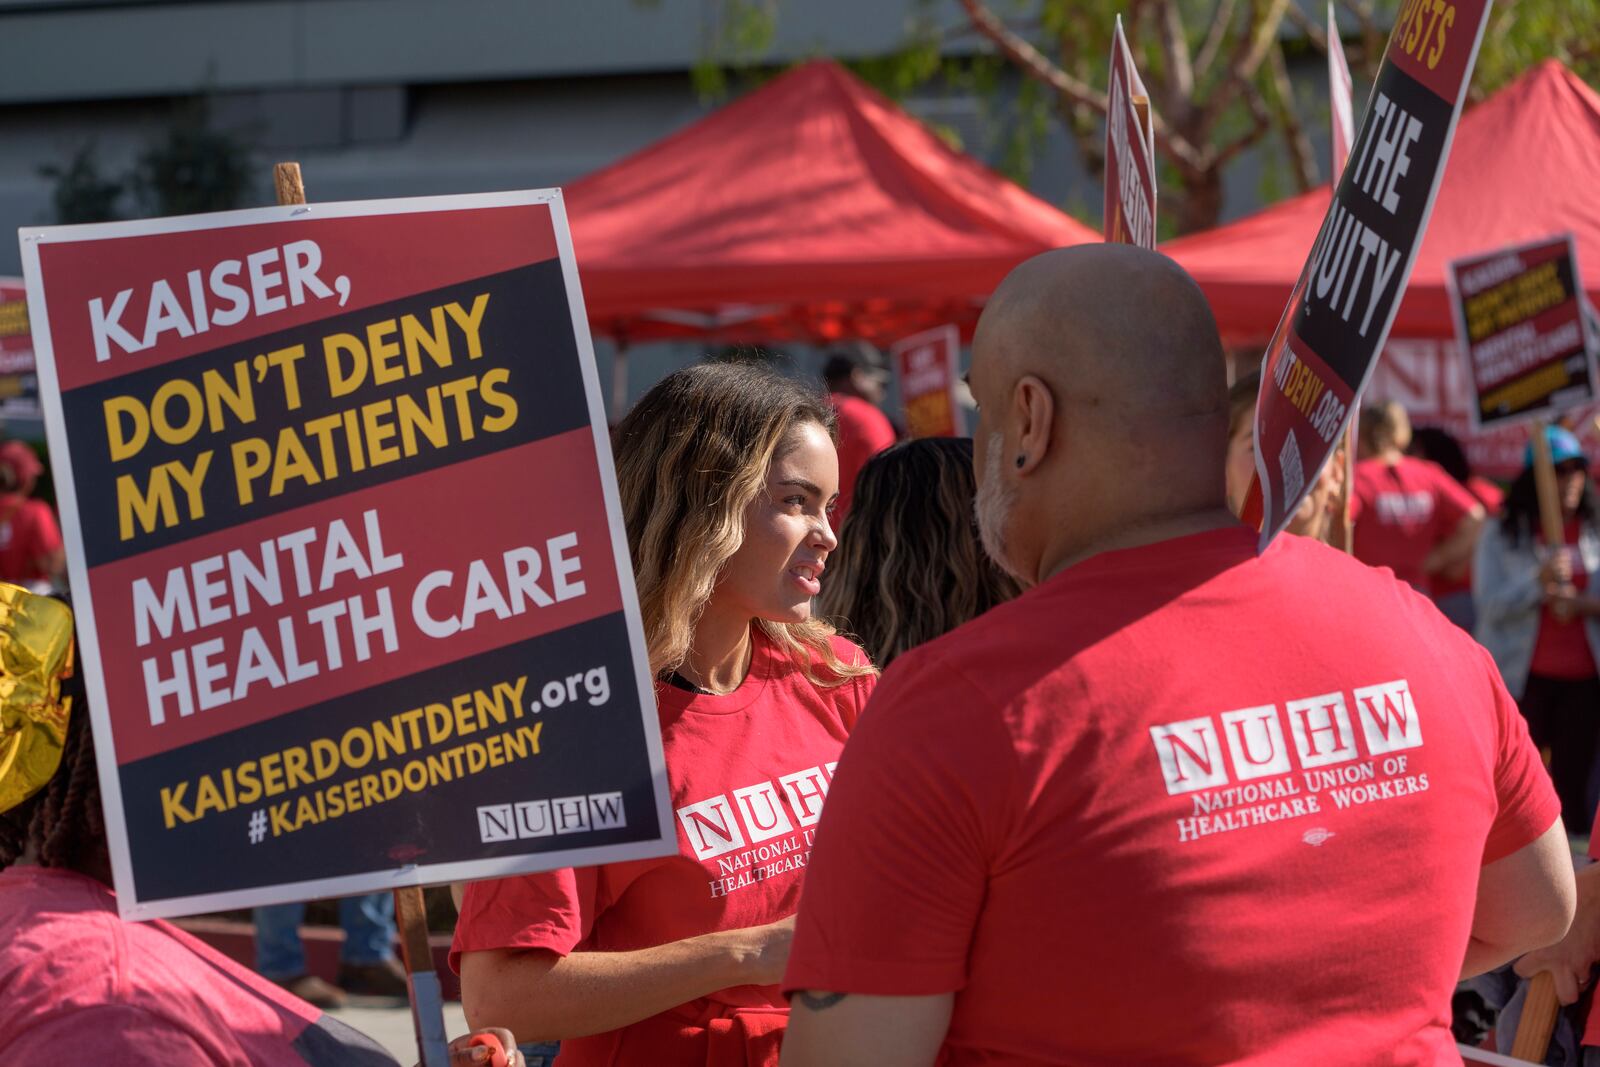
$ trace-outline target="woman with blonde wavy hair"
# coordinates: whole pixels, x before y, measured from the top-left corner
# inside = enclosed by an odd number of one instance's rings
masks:
[[[560,1040],[562,1067],[738,1063],[775,1064],[787,1007],[777,988],[786,961],[805,862],[836,761],[877,676],[864,654],[811,612],[836,543],[829,516],[839,481],[832,412],[823,397],[786,378],[743,364],[703,364],[671,374],[645,396],[615,431],[618,478],[659,709],[679,849],[673,856],[468,885],[452,950],[468,1018],[514,1029],[523,1039]]]
[[[819,614],[856,636],[880,670],[902,653],[961,625],[1020,592],[1018,584],[990,561],[980,543],[974,517],[975,482],[971,439],[928,438],[901,443],[874,457],[860,472],[830,581],[818,601]]]

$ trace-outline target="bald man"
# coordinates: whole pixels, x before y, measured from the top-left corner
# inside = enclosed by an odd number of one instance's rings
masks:
[[[988,552],[1031,590],[897,661],[878,687],[836,770],[810,862],[785,987],[792,993],[785,1066],[993,1064],[1153,1065],[1441,1064],[1459,1062],[1449,1031],[1449,998],[1457,980],[1559,938],[1572,917],[1573,873],[1554,793],[1490,658],[1407,586],[1304,537],[1282,536],[1264,556],[1224,504],[1227,393],[1218,334],[1199,289],[1171,260],[1126,245],[1052,251],[1017,268],[995,293],[977,328],[970,379],[980,410],[976,442],[980,526]]]

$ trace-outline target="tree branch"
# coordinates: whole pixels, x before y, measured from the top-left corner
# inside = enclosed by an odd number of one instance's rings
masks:
[[[1240,154],[1260,141],[1271,128],[1271,116],[1258,90],[1253,84],[1245,86],[1244,101],[1252,116],[1252,125],[1249,130],[1219,150],[1208,149],[1206,153],[1207,160],[1211,168],[1220,170]]]
[[[1199,132],[1196,140],[1205,141],[1237,97],[1251,85],[1268,52],[1277,42],[1277,35],[1289,0],[1270,0],[1266,13],[1257,20],[1258,4],[1252,0],[1246,9],[1246,27],[1253,27],[1253,32],[1240,33],[1230,59],[1226,74],[1209,97],[1197,125]]]
[[[1094,89],[1052,62],[1025,39],[1012,31],[980,0],[960,0],[979,33],[994,43],[1008,59],[1027,74],[1054,90],[1066,104],[1088,106],[1103,115],[1109,110],[1107,95]],[[1190,141],[1176,131],[1152,108],[1151,121],[1157,146],[1182,167],[1192,169],[1200,166],[1204,154]]]
[[[1196,58],[1194,66],[1196,75],[1203,78],[1209,71],[1219,53],[1233,19],[1236,0],[1218,0],[1209,31]]]
[[[1027,40],[1007,28],[999,17],[979,0],[961,0],[962,5],[978,32],[991,41],[1016,66],[1069,101],[1090,106],[1102,114],[1109,108],[1106,96],[1053,63]]]
[[[1328,51],[1329,43],[1325,28],[1312,18],[1297,4],[1291,4],[1286,12],[1286,19],[1294,24],[1301,30],[1316,49],[1325,53]]]
[[[1181,127],[1184,123],[1180,115],[1191,107],[1194,88],[1194,77],[1189,47],[1182,16],[1174,0],[1162,0],[1157,16],[1160,26],[1159,40],[1168,76],[1164,107],[1170,114],[1175,124]]]
[[[1306,193],[1316,184],[1318,169],[1314,150],[1294,104],[1293,91],[1281,45],[1272,50],[1267,61],[1277,105],[1277,122],[1287,148],[1297,192]]]

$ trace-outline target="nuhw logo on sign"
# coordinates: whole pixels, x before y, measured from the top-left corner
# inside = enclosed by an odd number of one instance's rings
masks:
[[[1297,766],[1306,770],[1358,760],[1361,755],[1357,742],[1357,723],[1369,757],[1422,746],[1420,724],[1407,681],[1400,680],[1353,690],[1351,703],[1343,692],[1287,701],[1283,705],[1269,704],[1149,727],[1168,795],[1183,794],[1292,772]]]
[[[678,808],[677,814],[691,848],[698,859],[705,861],[793,833],[796,829],[814,826],[818,821],[836,763],[831,762],[744,787]]]

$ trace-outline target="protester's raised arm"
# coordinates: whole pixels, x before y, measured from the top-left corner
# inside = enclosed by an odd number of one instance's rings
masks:
[[[926,996],[892,996],[850,995],[819,991],[797,991],[790,999],[791,1015],[783,1046],[782,1067],[925,1067],[934,1063],[946,1034],[954,1000],[953,994]]]
[[[781,979],[793,931],[793,918],[757,928],[719,932],[631,952],[574,952],[564,957],[546,950],[497,950],[466,952],[461,958],[463,1006],[470,1027],[501,1027],[514,1031],[522,1042],[563,1040],[618,1029],[721,989],[742,985],[773,985]]]
[[[1543,834],[1529,845],[1481,868],[1470,939],[1461,977],[1475,976],[1507,962],[1528,951],[1556,943],[1565,936],[1573,920],[1576,896],[1571,853],[1564,827],[1559,819]]]

